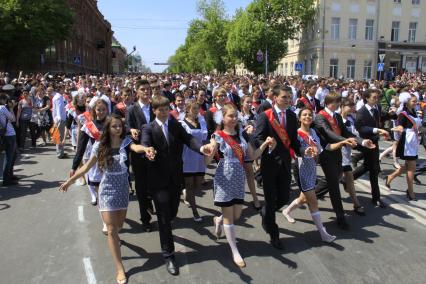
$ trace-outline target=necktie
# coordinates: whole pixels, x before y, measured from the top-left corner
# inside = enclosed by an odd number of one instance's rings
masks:
[[[233,102],[233,97],[231,93],[229,93],[228,96],[229,101],[232,102]]]
[[[284,130],[285,128],[285,112],[283,111],[280,112],[281,122],[281,126]]]
[[[168,144],[169,144],[169,140],[167,127],[166,124],[162,124],[162,127],[163,133]]]

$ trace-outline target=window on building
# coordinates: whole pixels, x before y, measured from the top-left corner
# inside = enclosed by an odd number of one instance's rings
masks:
[[[338,40],[340,35],[340,18],[332,18],[331,27],[331,39],[334,40]]]
[[[365,40],[373,40],[374,23],[374,20],[370,19],[368,19],[366,20],[365,35]]]
[[[330,69],[329,76],[335,78],[339,77],[338,76],[338,59],[330,59]]]
[[[364,62],[364,79],[371,79],[372,71],[372,61],[367,61],[369,60],[365,61]]]
[[[392,24],[391,37],[391,41],[399,41],[400,22],[398,21],[393,21]]]
[[[398,3],[401,4],[401,0],[394,0],[394,3]]]
[[[293,75],[294,69],[294,62],[291,62],[290,67],[290,75]]]
[[[288,73],[288,63],[285,63],[284,75],[287,75]]]
[[[416,36],[417,22],[410,22],[409,24],[408,41],[409,42],[410,42],[414,43],[416,40]]]
[[[355,77],[355,60],[351,59],[347,61],[347,78],[354,79]]]
[[[412,4],[415,5],[420,5],[420,0],[412,0]]]
[[[356,40],[357,34],[357,24],[358,20],[356,19],[349,19],[349,27],[348,38],[351,40]]]

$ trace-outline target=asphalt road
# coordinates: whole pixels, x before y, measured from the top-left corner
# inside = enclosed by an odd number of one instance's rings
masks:
[[[342,190],[351,231],[341,231],[334,225],[334,216],[328,196],[320,204],[322,219],[329,232],[338,236],[333,245],[323,244],[306,208],[295,211],[296,224],[289,224],[279,212],[277,218],[285,251],[278,251],[268,244],[269,239],[260,226],[260,215],[250,206],[251,196],[247,194],[242,218],[237,225],[238,246],[248,266],[241,270],[233,264],[229,247],[224,237],[217,241],[213,233],[213,216],[218,214],[218,208],[213,207],[211,175],[207,175],[208,183],[200,190],[197,200],[204,223],[197,224],[192,219],[190,210],[182,202],[177,219],[173,223],[178,262],[181,266],[181,276],[173,277],[167,273],[161,257],[158,230],[148,233],[142,232],[139,221],[137,200],[131,200],[124,228],[120,235],[123,242],[122,253],[130,283],[341,283],[423,283],[426,276],[426,195],[425,186],[415,186],[419,202],[407,202],[404,196],[404,178],[400,177],[395,180],[392,193],[382,188],[383,199],[390,205],[387,209],[373,208],[370,204],[369,186],[365,180],[360,180],[357,186],[360,200],[366,207],[367,217],[354,216],[348,195]],[[0,283],[115,283],[115,273],[106,238],[101,232],[100,214],[90,203],[89,193],[85,186],[74,186],[66,195],[58,192],[59,181],[64,180],[71,165],[71,159],[61,160],[56,159],[53,145],[24,152],[18,164],[16,173],[23,178],[19,186],[11,187],[0,187],[0,249],[1,253],[0,274]],[[385,160],[382,165],[383,175],[392,170],[390,160]],[[258,195],[263,199],[261,188]],[[419,178],[426,183],[426,177]]]

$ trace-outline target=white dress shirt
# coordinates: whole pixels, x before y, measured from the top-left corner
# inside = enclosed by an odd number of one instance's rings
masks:
[[[148,105],[143,104],[142,102],[138,101],[139,106],[140,106],[145,118],[147,123],[151,122],[150,121],[151,116],[150,115],[150,107],[149,103]]]
[[[55,123],[59,123],[61,121],[66,121],[66,111],[65,109],[66,105],[65,100],[62,95],[63,94],[57,93],[54,94],[52,101],[52,116]]]
[[[277,105],[274,105],[274,108],[278,116],[280,124],[282,125],[282,124],[286,125],[286,115],[285,110],[283,110],[279,109]],[[281,121],[282,116],[281,118],[281,112],[285,113],[284,114],[283,119],[284,119],[284,123],[283,121]]]
[[[377,111],[379,110],[375,107],[371,107],[369,104],[365,104],[365,105],[371,116],[375,119],[373,111],[373,109],[376,109]],[[375,135],[378,131],[378,128],[373,128],[373,132]]]
[[[155,120],[157,123],[161,128],[163,132],[165,138],[167,142],[168,143],[169,143],[168,128],[168,121],[162,122],[157,118],[155,118]]]

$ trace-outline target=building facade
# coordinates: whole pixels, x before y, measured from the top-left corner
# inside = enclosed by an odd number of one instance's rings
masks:
[[[127,52],[125,48],[121,45],[115,37],[113,37],[112,44],[111,53],[112,51],[112,72],[115,74],[122,74],[126,71],[127,67],[126,65],[127,61]]]
[[[426,0],[316,0],[316,14],[313,25],[301,32],[298,40],[288,40],[288,53],[279,63],[276,73],[284,75],[294,75],[299,74],[351,79],[360,79],[383,78],[389,73],[397,74],[403,70],[414,72],[418,70],[426,71],[426,19],[420,15],[426,11]],[[383,64],[378,65],[383,59]]]
[[[70,7],[74,12],[75,16],[74,23],[69,39],[62,42],[58,42],[44,50],[40,57],[40,69],[52,72],[71,73],[112,73],[112,65],[111,46],[113,33],[111,29],[111,24],[105,20],[97,6],[97,0],[68,0]]]
[[[69,35],[68,39],[61,42],[57,42],[43,50],[34,50],[20,57],[10,71],[17,73],[21,70],[25,70],[26,73],[30,72],[71,73],[112,73],[112,38],[113,34],[110,23],[106,21],[97,6],[97,0],[67,0],[68,3],[74,14],[74,23]]]

